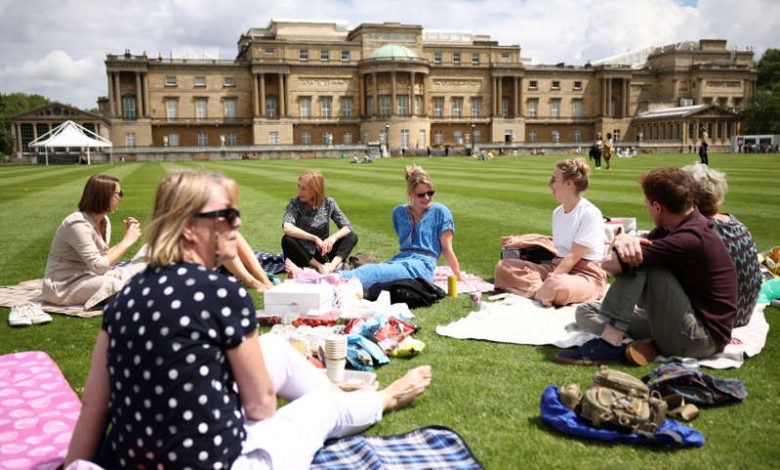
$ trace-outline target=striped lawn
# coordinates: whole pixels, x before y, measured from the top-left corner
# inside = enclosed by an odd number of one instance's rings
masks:
[[[42,277],[49,244],[60,221],[76,207],[85,180],[92,174],[101,172],[120,177],[126,196],[114,217],[114,243],[122,237],[121,218],[131,215],[147,221],[156,184],[166,172],[201,167],[225,173],[238,181],[241,191],[242,231],[255,248],[278,253],[282,214],[289,198],[294,196],[297,175],[310,168],[324,172],[327,190],[349,217],[360,239],[357,251],[374,250],[380,258],[392,256],[397,246],[389,217],[394,206],[406,201],[403,166],[415,162],[427,168],[437,187],[436,200],[450,207],[456,220],[455,248],[463,269],[491,279],[493,266],[500,252],[499,236],[512,233],[549,232],[551,212],[555,205],[546,184],[558,156],[499,157],[494,163],[464,158],[383,159],[371,165],[354,165],[345,160],[294,160],[188,163],[138,163],[117,165],[29,167],[0,167],[0,237],[5,245],[0,253],[0,285]],[[452,321],[468,313],[468,300],[463,296],[418,311],[419,337],[428,344],[423,355],[409,360],[396,360],[378,371],[380,382],[387,383],[415,364],[431,363],[434,368],[434,383],[429,393],[408,409],[389,417],[367,432],[375,434],[399,433],[421,425],[436,424],[449,426],[461,433],[487,468],[566,467],[576,466],[617,468],[634,467],[738,468],[775,466],[780,454],[773,440],[780,430],[777,365],[780,355],[774,328],[780,326],[777,309],[766,310],[772,329],[764,352],[735,371],[707,371],[715,376],[741,378],[751,394],[743,404],[704,410],[693,426],[704,433],[708,441],[703,449],[681,452],[657,452],[647,449],[605,446],[562,437],[540,423],[538,409],[539,396],[547,384],[587,383],[593,369],[559,366],[550,361],[558,349],[451,340],[434,335],[435,326]],[[761,251],[780,243],[780,156],[713,154],[711,164],[727,173],[730,186],[724,210],[735,214],[749,226]],[[74,388],[81,393],[100,319],[81,320],[57,316],[50,326],[13,329],[7,326],[8,309],[0,309],[0,353],[27,350],[45,350],[59,363]],[[696,160],[691,154],[666,154],[614,160],[614,169],[594,172],[587,196],[608,216],[637,216],[639,228],[651,228],[636,181],[642,171],[659,166],[680,166]],[[648,367],[624,369],[639,376],[652,368]]]

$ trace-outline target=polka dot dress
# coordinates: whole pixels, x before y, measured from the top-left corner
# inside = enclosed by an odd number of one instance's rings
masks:
[[[228,468],[240,453],[245,436],[240,403],[225,351],[239,345],[247,334],[257,328],[253,304],[250,296],[239,282],[194,264],[180,264],[164,268],[150,268],[131,279],[107,306],[104,312],[103,328],[109,336],[108,364],[110,379],[109,407],[112,426],[106,450],[110,457],[107,467]]]

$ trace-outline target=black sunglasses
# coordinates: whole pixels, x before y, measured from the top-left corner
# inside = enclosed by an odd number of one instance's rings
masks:
[[[228,223],[231,227],[235,227],[237,219],[240,217],[240,211],[234,208],[225,209],[207,212],[203,212],[195,213],[194,216],[200,218],[209,218],[213,219],[224,218]]]
[[[115,191],[114,194],[120,196],[118,197],[123,198],[124,194],[122,190],[118,191]]]
[[[422,198],[427,195],[429,198],[433,198],[436,192],[432,190],[431,191],[415,193],[418,198]]]

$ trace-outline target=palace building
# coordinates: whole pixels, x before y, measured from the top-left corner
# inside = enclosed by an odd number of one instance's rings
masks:
[[[266,146],[347,145],[387,142],[392,153],[447,146],[467,146],[494,143],[519,146],[531,144],[589,145],[598,134],[612,133],[624,145],[696,145],[702,130],[707,130],[711,145],[726,147],[738,130],[737,112],[755,91],[756,76],[752,50],[727,49],[726,40],[703,40],[647,49],[581,65],[532,65],[522,57],[520,45],[502,45],[488,36],[461,32],[425,31],[422,26],[396,23],[362,24],[350,30],[332,22],[272,20],[266,28],[252,28],[239,37],[235,60],[150,57],[129,53],[106,56],[108,95],[97,100],[114,147],[183,147],[204,148],[237,146],[261,149]],[[34,137],[22,115],[13,122],[20,142],[28,142]]]

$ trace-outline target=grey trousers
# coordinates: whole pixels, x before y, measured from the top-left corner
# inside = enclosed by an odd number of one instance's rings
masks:
[[[695,313],[687,296],[679,282],[671,271],[665,268],[645,268],[637,270],[634,274],[618,274],[602,302],[589,302],[576,307],[576,324],[581,329],[601,336],[606,325],[610,324],[635,339],[652,338],[662,355],[701,358],[707,357],[717,352],[717,346],[701,319]]]

